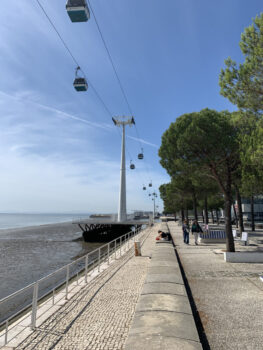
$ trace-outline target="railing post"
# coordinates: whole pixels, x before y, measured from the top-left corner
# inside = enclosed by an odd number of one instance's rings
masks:
[[[108,266],[110,263],[110,243],[108,243],[108,254],[107,252],[108,256]]]
[[[101,253],[101,248],[99,248],[98,253],[98,272],[100,272],[100,267]]]
[[[117,245],[117,238],[115,241],[115,261],[117,257],[116,258]]]
[[[67,301],[68,297],[68,292],[69,278],[69,265],[67,265],[66,270],[66,294],[65,298]]]
[[[130,235],[130,231],[128,234],[128,251],[129,249],[129,245]]]
[[[120,258],[121,256],[121,247],[122,239],[122,235],[120,238]]]
[[[85,283],[87,283],[87,279],[88,269],[88,261],[89,255],[86,255],[85,260]]]
[[[38,280],[34,285],[33,294],[32,307],[31,324],[31,329],[34,329],[36,326],[37,310],[38,291]]]
[[[8,341],[8,322],[9,324],[8,320],[6,320],[5,325],[5,338],[4,345],[6,345]]]

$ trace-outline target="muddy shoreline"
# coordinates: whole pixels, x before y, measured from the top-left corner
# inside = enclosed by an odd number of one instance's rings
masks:
[[[64,222],[66,223],[48,224],[21,228],[5,229],[0,230],[0,299],[8,295],[51,273],[65,265],[95,249],[104,243],[87,243],[83,241],[81,229],[70,222]]]

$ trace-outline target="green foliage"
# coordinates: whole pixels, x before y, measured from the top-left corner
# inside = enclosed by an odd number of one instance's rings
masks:
[[[213,110],[205,109],[197,113],[186,114],[177,118],[176,122],[172,123],[169,128],[164,134],[162,138],[162,144],[159,151],[162,166],[166,168],[168,172],[171,176],[175,176],[187,168],[197,172],[204,177],[209,177],[215,179],[220,186],[224,194],[226,190],[225,184],[229,169],[230,173],[237,168],[239,160],[238,154],[237,129],[232,122],[230,113],[226,112],[218,112]]]
[[[243,196],[250,196],[253,194],[261,194],[263,190],[262,163],[263,136],[262,119],[258,114],[237,112],[233,114],[233,123],[237,126],[239,131],[238,136],[240,155],[240,167],[238,171],[239,180],[238,183]]]
[[[230,113],[205,109],[197,113],[191,113],[180,116],[169,128],[163,135],[162,140],[162,144],[159,150],[160,162],[170,175],[175,183],[178,193],[180,189],[177,181],[189,181],[190,185],[185,184],[183,191],[187,196],[187,190],[191,187],[195,190],[205,184],[208,179],[213,179],[215,183],[219,186],[224,196],[226,225],[227,243],[227,251],[235,251],[231,225],[232,185],[232,177],[236,173],[240,166],[238,134],[238,128],[234,122]]]
[[[246,28],[244,32],[241,36],[240,48],[245,58],[244,63],[238,66],[236,62],[229,58],[225,60],[226,68],[221,70],[219,81],[221,89],[220,93],[241,109],[257,113],[263,113],[263,13],[262,13],[254,19],[252,25]]]

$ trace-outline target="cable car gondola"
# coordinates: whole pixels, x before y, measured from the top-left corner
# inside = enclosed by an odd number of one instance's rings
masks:
[[[146,190],[146,186],[143,186],[143,190]]]
[[[88,85],[86,79],[83,77],[78,77],[78,72],[80,69],[80,67],[77,67],[76,70],[75,75],[75,79],[73,84],[75,89],[79,92],[80,91],[87,91],[88,87]]]
[[[86,0],[68,0],[66,4],[66,9],[69,16],[72,22],[86,22],[90,18],[90,14],[88,6],[86,2]]]
[[[138,159],[140,159],[140,160],[144,158],[143,152],[143,148],[142,151],[142,152],[138,154]]]
[[[135,165],[131,162],[130,167],[130,169],[134,170],[135,169]]]
[[[152,187],[152,183],[153,182],[149,183],[149,187]]]

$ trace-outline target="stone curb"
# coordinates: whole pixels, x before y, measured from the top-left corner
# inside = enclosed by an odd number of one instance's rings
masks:
[[[201,350],[202,346],[200,342],[190,304],[186,291],[180,268],[172,242],[158,242],[155,247],[145,281],[143,289],[136,308],[134,318],[124,350],[137,350],[141,349],[148,350],[172,350],[176,349],[185,350]]]

